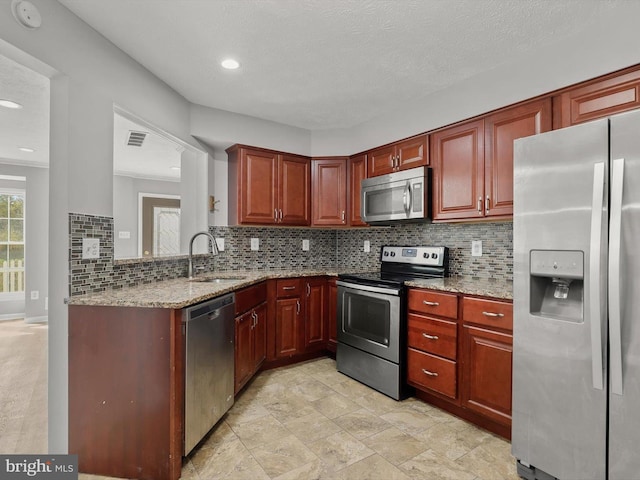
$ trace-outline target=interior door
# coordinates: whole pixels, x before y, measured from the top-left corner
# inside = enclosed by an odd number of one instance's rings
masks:
[[[147,257],[153,256],[180,255],[180,199],[148,196],[144,196],[142,202],[142,256]]]

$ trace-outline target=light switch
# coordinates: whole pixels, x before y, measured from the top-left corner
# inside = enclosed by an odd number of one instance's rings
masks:
[[[482,256],[482,241],[480,240],[476,240],[472,241],[472,256]]]
[[[100,254],[100,238],[82,238],[82,259],[95,259],[99,258]]]
[[[363,249],[365,253],[369,253],[370,251],[370,241],[365,239]]]
[[[119,231],[118,234],[118,238],[121,239],[130,239],[130,232],[128,231]]]
[[[219,252],[221,252],[225,250],[225,238],[223,237],[216,237],[215,239],[217,247]]]
[[[254,251],[258,251],[259,249],[259,238],[251,238],[251,250]]]
[[[310,247],[310,243],[308,239],[303,239],[302,242],[302,250],[305,251],[309,251]]]

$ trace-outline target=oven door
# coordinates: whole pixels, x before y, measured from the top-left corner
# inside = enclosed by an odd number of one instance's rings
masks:
[[[372,354],[389,361],[398,364],[400,359],[400,289],[356,284],[338,280],[337,285],[338,289],[338,342]]]

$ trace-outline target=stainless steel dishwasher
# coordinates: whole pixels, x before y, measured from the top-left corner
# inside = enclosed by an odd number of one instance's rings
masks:
[[[188,454],[234,403],[234,331],[235,297],[233,293],[189,307],[183,311],[183,322],[185,326],[186,348],[185,415],[184,454]]]

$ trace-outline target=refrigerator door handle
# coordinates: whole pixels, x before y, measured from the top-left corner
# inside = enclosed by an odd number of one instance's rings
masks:
[[[609,320],[610,364],[611,387],[613,394],[623,395],[622,360],[621,335],[621,306],[620,271],[621,249],[621,222],[624,170],[624,159],[614,159],[612,163],[611,189],[610,231],[609,254],[609,286],[608,290]]]
[[[590,302],[589,307],[592,355],[592,381],[594,389],[603,390],[604,386],[602,331],[602,315],[600,294],[601,290],[601,261],[604,200],[605,178],[605,165],[602,161],[594,165],[591,226],[590,239],[590,252],[589,294]]]

